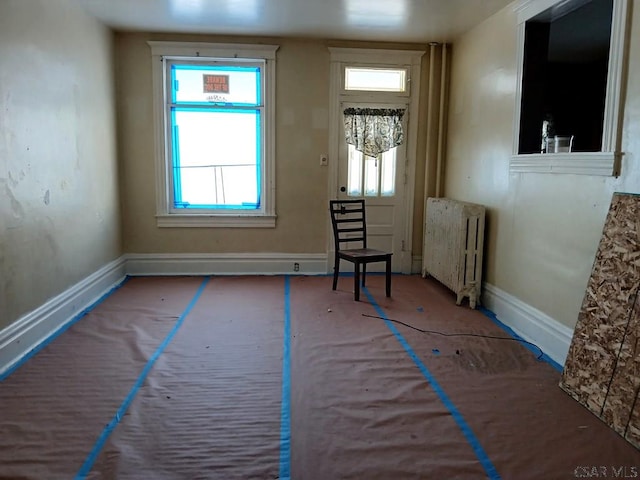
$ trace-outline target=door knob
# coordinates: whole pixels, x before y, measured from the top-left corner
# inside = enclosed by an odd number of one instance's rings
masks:
[[[345,192],[346,191],[346,187],[345,186],[341,186],[340,189],[341,192]]]

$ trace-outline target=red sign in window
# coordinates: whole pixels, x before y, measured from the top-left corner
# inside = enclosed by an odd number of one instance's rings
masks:
[[[225,75],[203,74],[203,93],[229,93],[229,75]]]

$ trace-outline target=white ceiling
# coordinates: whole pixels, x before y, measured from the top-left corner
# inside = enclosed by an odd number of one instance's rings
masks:
[[[264,36],[309,37],[329,39],[362,40],[423,43],[452,41],[456,36],[484,20],[514,0],[75,0],[91,14],[107,25],[117,30],[129,30],[162,32],[207,33]]]

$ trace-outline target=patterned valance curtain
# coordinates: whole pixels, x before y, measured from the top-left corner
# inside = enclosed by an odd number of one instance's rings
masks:
[[[405,109],[346,108],[344,112],[344,123],[346,142],[355,146],[356,150],[363,152],[366,156],[375,157],[401,144],[404,138],[402,119]]]

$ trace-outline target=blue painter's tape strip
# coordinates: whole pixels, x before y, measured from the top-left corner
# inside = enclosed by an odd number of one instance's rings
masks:
[[[114,286],[89,306],[77,314],[69,321],[55,331],[22,357],[8,369],[0,375],[0,382],[4,381],[7,378],[25,363],[34,356],[87,314],[97,307],[101,303],[115,291],[121,287],[130,277],[126,276],[122,281]]]
[[[291,445],[290,410],[290,278],[287,274],[285,277],[284,306],[283,360],[282,375],[281,425],[280,436],[280,455],[279,480],[290,480],[291,476],[290,469]]]
[[[563,372],[563,367],[547,355],[540,349],[528,343],[514,331],[509,327],[498,319],[495,313],[481,306],[477,308],[494,323],[515,339],[520,340],[522,345],[534,353],[536,357],[540,356],[540,358],[550,364],[553,368],[559,372]],[[539,353],[542,352],[542,355]]]
[[[387,317],[383,310],[377,303],[367,289],[363,286],[363,291],[375,309],[379,316],[383,318],[385,323],[405,350],[409,356],[414,362],[452,416],[475,453],[490,480],[500,480],[501,478],[495,467],[484,450],[479,441],[459,411],[438,383],[433,375],[415,353],[406,340]]]
[[[105,427],[95,443],[91,451],[75,477],[76,480],[85,479],[92,468],[103,446],[112,432],[123,417],[138,391],[140,389],[154,364],[164,350],[173,338],[200,297],[210,278],[206,277],[201,284],[198,290],[184,311],[180,316],[172,329],[155,351],[144,367],[137,380],[109,423]]]

